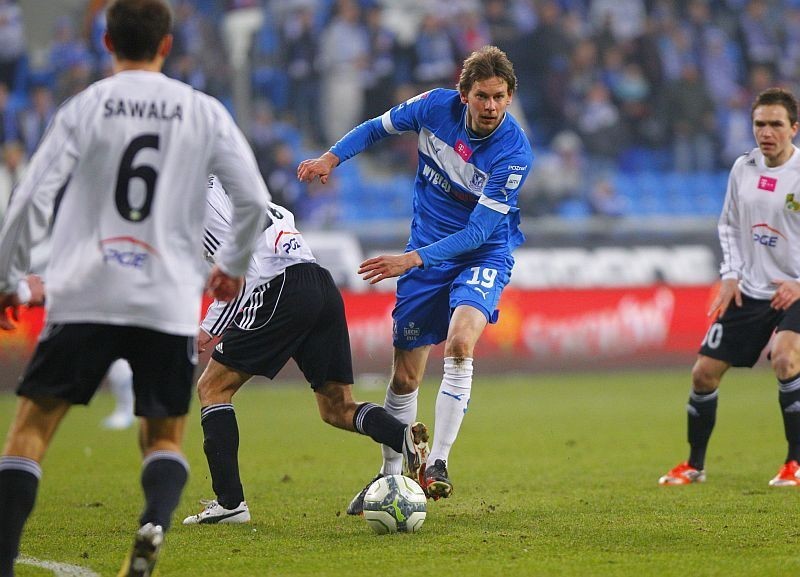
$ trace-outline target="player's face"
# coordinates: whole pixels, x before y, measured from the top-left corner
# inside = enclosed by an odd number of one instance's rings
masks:
[[[468,106],[467,117],[468,127],[479,136],[486,136],[495,129],[502,120],[507,107],[512,101],[512,95],[508,90],[506,81],[498,77],[493,77],[488,79],[475,82],[467,94],[461,93],[461,101]]]
[[[757,144],[765,158],[767,166],[780,166],[790,158],[793,152],[792,141],[798,130],[798,123],[791,124],[789,118],[787,110],[781,105],[762,105],[755,108],[753,112],[753,131]]]

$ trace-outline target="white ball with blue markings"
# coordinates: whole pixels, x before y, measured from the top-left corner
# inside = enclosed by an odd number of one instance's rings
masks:
[[[363,515],[372,529],[379,534],[402,532],[417,532],[423,524],[426,517],[426,496],[419,484],[412,479],[401,475],[390,475],[381,478],[374,482],[368,489],[364,498]]]

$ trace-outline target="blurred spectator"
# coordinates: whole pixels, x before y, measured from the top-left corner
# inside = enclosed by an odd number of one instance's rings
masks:
[[[318,94],[318,77],[315,65],[318,48],[318,34],[314,27],[314,13],[311,7],[301,6],[288,14],[283,22],[281,33],[282,51],[284,55],[285,67],[289,80],[289,94],[290,110],[297,125],[312,141],[317,142],[324,140],[320,120]]]
[[[9,91],[7,86],[3,83],[0,83],[0,145],[6,142],[20,139],[17,118],[17,111],[11,107]]]
[[[23,144],[17,141],[7,141],[2,146],[2,162],[0,162],[0,224],[2,224],[3,218],[9,201],[14,188],[28,166]]]
[[[25,57],[25,42],[22,12],[15,0],[0,0],[0,83],[4,84],[12,91],[18,88],[17,84],[19,69]]]
[[[273,146],[270,155],[272,159],[272,164],[264,178],[275,203],[285,207],[294,213],[296,211],[304,189],[304,184],[297,180],[297,163],[291,147],[287,143],[279,142]]]
[[[757,65],[766,65],[775,71],[780,57],[780,45],[781,31],[779,27],[780,20],[770,10],[766,0],[748,0],[744,11],[739,16],[739,39],[741,50],[748,68]]]
[[[738,157],[752,149],[753,143],[751,112],[751,102],[746,91],[740,88],[731,93],[725,107],[721,107],[719,118],[721,145],[720,161],[722,165],[730,167]]]
[[[557,214],[559,206],[565,201],[585,198],[587,191],[587,167],[583,152],[583,145],[579,136],[571,131],[562,131],[555,136],[550,145],[550,152],[536,156],[534,169],[525,183],[519,197],[522,213],[527,216],[541,216]]]
[[[457,58],[459,62],[468,56],[474,51],[491,43],[491,37],[490,30],[482,15],[475,6],[457,12],[455,23],[451,28],[457,51]]]
[[[744,75],[739,61],[731,43],[721,31],[717,30],[706,35],[705,48],[702,53],[701,65],[706,86],[717,107],[726,107],[729,97],[738,90],[743,79]]]
[[[252,121],[247,131],[247,135],[254,152],[262,176],[266,179],[274,167],[273,151],[281,143],[299,143],[300,138],[293,126],[275,119],[271,104],[266,99],[260,99],[254,102]]]
[[[395,34],[382,23],[382,10],[377,6],[373,6],[366,9],[366,23],[369,40],[369,61],[365,73],[365,118],[372,118],[381,114],[394,104],[392,100],[395,88],[395,64],[397,48]]]
[[[616,41],[625,41],[637,38],[645,32],[645,26],[646,12],[643,0],[590,0],[589,13],[589,20],[596,33],[605,30],[609,30]]]
[[[55,93],[54,97],[56,102],[61,102],[86,87],[93,80],[92,76],[94,69],[94,59],[86,43],[77,33],[75,25],[69,16],[62,16],[56,20],[53,32],[53,38],[50,46],[48,63],[54,82]]]
[[[608,89],[605,84],[598,80],[591,85],[584,101],[580,107],[575,122],[578,131],[582,138],[592,166],[592,173],[601,170],[606,171],[612,168],[620,153],[627,144],[628,136],[618,108],[613,102]]]
[[[29,157],[33,154],[55,111],[54,97],[50,88],[45,85],[37,85],[32,87],[30,96],[31,106],[21,111],[19,119],[20,135],[25,146],[27,156]]]
[[[359,6],[355,0],[338,0],[336,4],[336,12],[332,21],[321,33],[318,63],[321,79],[320,103],[324,103],[326,111],[322,118],[325,141],[335,142],[354,126],[363,121],[365,92],[364,83],[364,74],[369,61],[369,40],[365,27],[360,23],[361,13]]]
[[[568,75],[576,73],[569,66],[572,45],[563,28],[560,21],[562,14],[560,6],[556,0],[546,0],[537,5],[537,26],[530,32],[521,37],[519,53],[510,55],[515,59],[515,65],[520,86],[519,91],[523,98],[521,104],[526,117],[534,124],[538,132],[544,140],[549,140],[564,123],[564,103]]]
[[[328,179],[327,184],[323,185],[317,180],[308,184],[306,193],[300,200],[298,212],[301,216],[302,221],[306,226],[315,228],[328,229],[335,227],[341,220],[342,205],[340,201],[340,181],[333,175]]]
[[[669,84],[665,89],[662,113],[669,123],[673,141],[674,169],[679,172],[702,171],[712,171],[717,167],[714,136],[716,128],[714,104],[699,74],[697,67],[691,63],[686,63],[683,69],[681,78]]]
[[[419,34],[415,44],[415,64],[413,72],[413,79],[418,85],[421,92],[438,86],[455,86],[456,80],[458,57],[454,43],[443,20],[438,14],[431,10],[424,16]]]
[[[226,0],[226,9],[221,26],[222,36],[228,55],[229,61],[234,70],[243,70],[247,63],[247,59],[253,40],[254,34],[262,27],[264,20],[264,8],[260,0]]]
[[[627,210],[627,200],[618,194],[611,178],[607,174],[594,182],[588,196],[588,203],[592,214],[596,216],[617,218],[625,215]]]
[[[485,3],[485,20],[488,27],[492,45],[496,45],[508,53],[520,35],[520,30],[513,18],[509,0],[487,0]]]

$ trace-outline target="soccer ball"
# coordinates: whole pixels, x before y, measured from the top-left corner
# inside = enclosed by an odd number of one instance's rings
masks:
[[[381,478],[374,482],[368,489],[364,497],[363,515],[372,529],[379,534],[402,532],[415,532],[421,527],[426,517],[426,496],[423,490],[413,479],[400,475],[390,475]]]

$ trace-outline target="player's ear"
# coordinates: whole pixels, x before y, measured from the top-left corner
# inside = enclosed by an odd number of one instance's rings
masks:
[[[113,43],[108,32],[105,32],[103,36],[103,43],[105,47],[109,52],[113,54],[114,52],[114,48]]]
[[[165,59],[171,51],[173,43],[173,34],[166,34],[162,39],[159,44],[158,51],[158,55]]]
[[[468,102],[467,94],[465,92],[461,91],[460,92],[460,97],[461,101],[463,104],[467,104]]]

